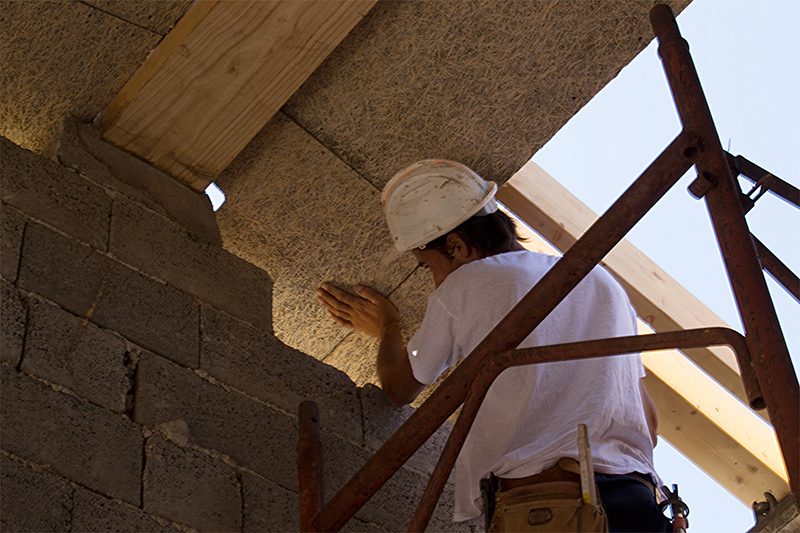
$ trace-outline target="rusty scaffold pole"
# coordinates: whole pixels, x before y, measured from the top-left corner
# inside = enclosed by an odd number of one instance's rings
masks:
[[[316,415],[308,404],[301,405],[298,465],[301,527],[302,531],[337,531],[353,516],[462,403],[468,400],[445,448],[409,530],[424,529],[481,400],[497,373],[510,366],[667,348],[686,348],[724,343],[732,346],[737,355],[748,400],[754,409],[766,404],[776,429],[795,497],[798,493],[798,392],[797,381],[746,223],[738,195],[684,40],[680,37],[671,9],[657,5],[650,14],[676,102],[684,125],[683,131],[522,299],[328,503],[324,505],[321,468],[322,458]],[[746,340],[734,331],[717,328],[631,337],[522,350],[514,350],[686,172],[695,164],[701,177],[692,188],[695,195],[705,195],[747,334]]]
[[[800,190],[748,160],[742,156],[735,156],[726,152],[727,161],[734,177],[740,175],[753,182],[753,187],[748,194],[741,193],[740,197],[745,215],[754,207],[756,200],[767,192],[771,193],[795,208],[800,209]],[[800,278],[754,235],[752,235],[753,240],[762,268],[767,272],[800,304]]]
[[[699,150],[695,137],[682,132],[602,216],[585,233],[498,324],[431,395],[336,494],[311,521],[309,531],[338,531],[363,505],[447,419],[464,400],[472,382],[493,355],[516,348],[627,233],[680,178],[692,165]]]
[[[651,9],[650,19],[659,42],[659,53],[684,130],[693,133],[699,138],[701,150],[696,163],[698,178],[689,189],[694,195],[705,199],[745,331],[754,370],[759,382],[772,424],[775,428],[790,480],[790,487],[796,500],[800,494],[800,396],[797,378],[744,215],[737,186],[731,173],[686,42],[681,35],[671,9],[664,4]]]
[[[614,338],[512,350],[498,354],[483,367],[473,382],[467,395],[458,418],[450,434],[409,527],[408,531],[424,531],[431,517],[482,402],[489,388],[500,373],[512,366],[583,359],[657,350],[686,349],[723,345],[730,346],[740,362],[750,360],[745,337],[730,329],[717,327]],[[751,407],[761,405],[763,401],[755,383],[745,378],[745,389]]]
[[[299,523],[301,531],[308,531],[312,519],[320,510],[324,504],[323,450],[319,429],[319,413],[317,404],[312,401],[303,401],[300,406],[298,419],[299,437],[297,448],[298,456],[299,497],[300,519]]]

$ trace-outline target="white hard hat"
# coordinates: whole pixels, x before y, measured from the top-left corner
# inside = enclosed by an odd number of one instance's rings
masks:
[[[454,161],[431,159],[417,162],[405,168],[393,176],[383,189],[382,203],[387,223],[394,245],[399,252],[405,252],[422,246],[436,238],[446,234],[474,215],[494,213],[498,208],[494,198],[497,188],[495,183],[486,181],[468,167]]]

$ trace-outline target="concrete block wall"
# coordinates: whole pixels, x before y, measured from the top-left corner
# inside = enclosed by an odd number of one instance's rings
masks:
[[[43,158],[2,139],[0,158],[0,287],[2,294],[0,425],[0,528],[4,531],[290,531],[298,529],[296,457],[297,407],[302,399],[313,399],[320,405],[325,451],[327,497],[331,497],[412,411],[391,408],[376,387],[358,388],[344,373],[281,343],[272,333],[272,282],[264,271],[221,249],[209,201],[192,191],[173,187],[168,196],[151,185],[167,178],[129,156],[86,141],[91,135],[83,127],[70,127],[57,160]],[[347,531],[394,531],[406,528],[448,432],[445,427],[346,525]],[[452,491],[448,486],[429,529],[451,531]]]

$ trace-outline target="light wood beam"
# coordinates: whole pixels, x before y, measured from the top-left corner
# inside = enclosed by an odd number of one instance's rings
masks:
[[[739,428],[743,430],[762,422],[750,413],[748,418],[721,426],[718,421],[709,417],[713,412],[698,407],[694,402],[676,393],[673,382],[667,382],[649,367],[644,383],[659,411],[659,434],[673,445],[705,472],[728,490],[748,507],[755,501],[763,501],[766,490],[772,492],[779,500],[790,492],[786,472],[773,430],[769,428],[761,428],[744,440],[739,440],[741,431],[737,431],[732,436],[727,430]],[[670,482],[670,472],[662,470],[665,482]],[[643,353],[643,360],[653,357],[665,357],[661,355],[648,356]],[[688,381],[692,382],[697,375],[690,375]],[[776,457],[781,467],[776,466]],[[722,404],[732,406],[728,401]],[[766,442],[765,448],[758,448]]]
[[[204,190],[263,127],[296,90],[372,7],[376,0],[326,0],[304,1],[282,0],[234,1],[198,0],[164,39],[102,114],[99,123],[104,139],[144,159],[198,191]]]

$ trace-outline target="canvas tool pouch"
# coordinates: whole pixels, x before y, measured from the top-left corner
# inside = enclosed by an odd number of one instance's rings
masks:
[[[546,470],[542,478],[549,481],[540,482],[511,488],[497,492],[494,498],[494,511],[487,526],[487,532],[591,532],[604,533],[608,532],[607,516],[601,506],[594,506],[583,501],[580,484],[578,481],[549,480],[555,478],[569,476],[553,476]],[[553,468],[563,472],[563,464]]]

